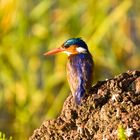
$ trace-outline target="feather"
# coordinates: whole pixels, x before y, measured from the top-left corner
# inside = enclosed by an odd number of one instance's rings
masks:
[[[67,74],[68,80],[73,97],[74,97],[77,104],[80,104],[81,100],[81,99],[87,91],[91,88],[92,84],[93,76],[93,64],[92,55],[91,57],[90,53],[80,53],[78,54],[69,56],[69,60],[67,66]]]

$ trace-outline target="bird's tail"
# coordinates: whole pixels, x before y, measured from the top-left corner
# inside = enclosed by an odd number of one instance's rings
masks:
[[[84,95],[85,91],[84,87],[79,87],[81,88],[78,88],[77,92],[75,94],[75,101],[78,105],[79,104],[81,103],[81,99]]]

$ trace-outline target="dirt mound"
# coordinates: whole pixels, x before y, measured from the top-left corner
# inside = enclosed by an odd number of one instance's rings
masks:
[[[35,130],[33,134],[30,138],[30,140],[92,140],[90,139],[99,140],[114,140],[123,138],[127,137],[129,139],[140,140],[140,71],[129,71],[119,75],[111,79],[105,81],[101,81],[92,87],[90,93],[86,95],[82,102],[79,106],[75,105],[73,99],[71,95],[68,97],[64,103],[62,111],[60,115],[57,119],[45,121],[40,127],[40,128]]]

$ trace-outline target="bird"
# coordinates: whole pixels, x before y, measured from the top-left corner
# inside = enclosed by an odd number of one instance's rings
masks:
[[[61,45],[61,46],[50,51],[44,53],[45,56],[54,55],[54,54],[62,52],[67,54],[68,56],[68,60],[66,69],[67,73],[67,78],[73,97],[77,105],[81,104],[81,101],[84,97],[87,92],[88,94],[88,92],[92,86],[93,80],[93,76],[94,62],[91,54],[86,43],[83,39],[79,38],[71,38],[67,40]]]

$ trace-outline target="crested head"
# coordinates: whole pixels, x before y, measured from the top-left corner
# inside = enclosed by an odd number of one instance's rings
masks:
[[[65,50],[64,52],[69,55],[74,54],[82,53],[86,53],[89,52],[88,49],[88,47],[86,43],[80,38],[72,38],[70,39],[69,39],[65,42],[62,44],[62,48],[66,49]]]
[[[81,47],[87,49],[88,48],[86,43],[80,38],[70,38],[72,39],[68,39],[68,40],[64,42],[62,46],[65,48],[67,48],[73,45],[78,46],[76,47]]]

